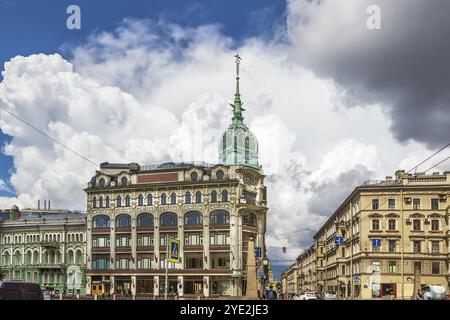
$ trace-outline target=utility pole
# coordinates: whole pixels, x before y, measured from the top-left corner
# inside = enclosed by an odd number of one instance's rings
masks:
[[[165,300],[167,300],[168,296],[168,268],[169,258],[168,260],[169,254],[169,247],[168,234],[166,234],[166,253],[165,278]]]
[[[350,280],[351,286],[350,290],[351,294],[351,298],[353,301],[354,297],[354,293],[353,274],[353,215],[354,207],[351,201],[350,204],[350,241],[351,251],[350,270],[350,275],[351,279]]]
[[[400,239],[401,245],[401,296],[403,300],[404,298],[404,228],[405,220],[404,222],[403,202],[403,190],[404,189],[400,188],[400,195],[401,207],[400,205],[401,213],[401,241]]]

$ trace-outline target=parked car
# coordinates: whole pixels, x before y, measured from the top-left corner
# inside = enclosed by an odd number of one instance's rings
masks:
[[[0,300],[43,300],[44,298],[43,293],[39,285],[35,283],[18,281],[0,281]]]
[[[298,300],[316,300],[318,299],[316,294],[313,292],[306,292],[300,295],[300,299]]]
[[[337,300],[337,296],[335,292],[331,292],[332,291],[328,292],[325,292],[323,296],[323,300]]]
[[[293,296],[293,300],[304,300],[303,297],[305,294],[304,292],[301,292]]]

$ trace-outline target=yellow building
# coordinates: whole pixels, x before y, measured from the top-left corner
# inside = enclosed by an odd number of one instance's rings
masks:
[[[408,299],[414,295],[414,272],[419,269],[421,285],[434,284],[442,285],[448,290],[449,277],[448,266],[450,253],[448,244],[450,203],[450,172],[427,174],[407,174],[402,170],[398,170],[395,179],[388,177],[382,181],[368,181],[354,190],[337,209],[314,236],[315,243],[307,252],[314,251],[316,270],[316,291],[335,291],[342,298],[355,298],[366,299],[387,298]],[[306,268],[312,255],[304,253],[298,259],[302,284],[311,281],[314,277],[307,278],[312,267]]]

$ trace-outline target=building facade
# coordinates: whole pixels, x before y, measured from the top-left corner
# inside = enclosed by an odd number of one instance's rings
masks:
[[[0,231],[0,246],[1,258],[0,267],[4,279],[10,279],[37,282],[45,291],[70,295],[85,294],[86,282],[85,274],[86,254],[86,213],[76,213],[64,210],[42,210],[26,209],[19,211],[15,205],[12,210],[5,210],[1,212]]]
[[[427,174],[405,174],[405,171],[398,170],[394,179],[389,177],[382,181],[369,181],[358,187],[351,193],[314,236],[315,243],[307,252],[313,250],[315,257],[315,282],[316,291],[334,291],[342,298],[356,298],[365,299],[392,298],[407,299],[414,295],[414,282],[419,280],[422,285],[438,284],[449,290],[449,263],[450,253],[449,249],[450,185],[450,172]],[[303,254],[298,257],[300,276],[306,278],[307,270],[301,270],[303,265],[309,265],[310,256]]]
[[[288,267],[286,271],[282,272],[281,276],[281,280],[282,290],[284,297],[295,295],[299,293],[299,287],[298,282],[299,280],[298,265],[299,264],[295,263]]]
[[[127,164],[117,164],[103,163],[86,188],[88,216],[87,225],[88,270],[87,293],[92,295],[105,294],[148,295],[157,297],[165,294],[165,284],[167,240],[172,237],[181,240],[180,263],[168,263],[168,291],[179,296],[239,296],[245,294],[246,280],[247,242],[252,237],[263,259],[265,255],[265,241],[267,202],[263,173],[257,159],[258,146],[255,138],[243,121],[239,90],[239,59],[237,59],[236,91],[232,122],[219,141],[219,163],[214,165],[199,163],[168,163],[150,166],[141,166],[135,163]]]

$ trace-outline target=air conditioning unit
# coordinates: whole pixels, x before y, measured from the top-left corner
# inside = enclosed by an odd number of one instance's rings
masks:
[[[404,199],[405,203],[411,203],[412,199],[411,197],[405,197]]]

